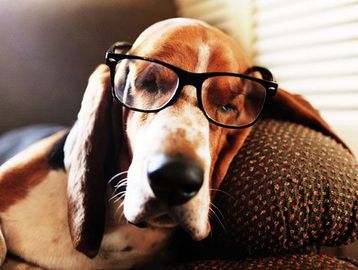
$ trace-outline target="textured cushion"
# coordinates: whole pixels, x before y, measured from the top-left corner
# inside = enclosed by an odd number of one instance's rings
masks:
[[[213,209],[216,213],[212,215],[213,232],[208,244],[213,245],[215,249],[228,253],[252,255],[264,255],[297,251],[309,246],[335,246],[348,243],[357,239],[358,217],[358,165],[353,156],[344,148],[332,139],[301,125],[275,120],[263,120],[257,124],[247,139],[230,166],[228,173],[216,196]]]
[[[336,270],[350,270],[357,269],[357,267],[348,262],[327,256],[323,255],[293,255],[289,256],[285,256],[269,257],[261,259],[233,260],[205,260],[186,263],[178,264],[164,268],[166,270],[226,270],[263,269],[261,270],[270,269],[288,269],[292,270],[297,269],[297,270],[308,269],[325,270],[329,269]]]

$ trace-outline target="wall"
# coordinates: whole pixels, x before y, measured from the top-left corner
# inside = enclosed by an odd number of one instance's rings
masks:
[[[176,16],[174,4],[167,0],[108,0],[104,1],[90,0],[0,0],[0,132],[19,126],[37,123],[53,123],[71,125],[75,118],[89,75],[96,65],[104,62],[104,53],[112,43],[118,40],[134,41],[137,35],[149,25],[159,20]]]

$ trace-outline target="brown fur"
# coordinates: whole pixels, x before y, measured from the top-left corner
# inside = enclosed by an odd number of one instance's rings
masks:
[[[116,107],[112,106],[112,99],[109,86],[108,77],[108,69],[104,66],[99,66],[94,74],[90,78],[94,83],[86,90],[78,117],[76,130],[73,135],[70,132],[71,142],[67,149],[68,158],[67,167],[69,175],[68,186],[68,202],[70,231],[75,248],[90,257],[94,257],[97,253],[101,242],[104,229],[105,211],[105,194],[108,176],[116,158],[113,150],[115,149],[115,135],[120,136],[117,128],[122,126],[120,121],[112,125],[112,113],[117,121],[121,119],[116,118],[121,116],[121,112],[114,110]]]
[[[26,197],[29,192],[44,179],[50,169],[48,162],[47,155],[52,148],[54,143],[56,143],[63,135],[65,131],[61,131],[36,144],[31,147],[31,155],[20,153],[10,161],[0,167],[0,211],[3,212],[18,201]]]
[[[149,34],[146,38],[135,43],[132,50],[130,50],[130,54],[145,56],[163,60],[188,71],[194,71],[197,64],[200,59],[197,59],[198,52],[197,47],[199,43],[208,43],[210,50],[210,54],[209,63],[206,72],[224,71],[229,72],[243,72],[251,66],[243,52],[231,38],[214,28],[198,24],[183,26],[179,30],[177,26],[170,30],[166,31],[165,36],[160,32]],[[245,139],[250,129],[240,130],[234,130],[219,128],[215,124],[210,124],[210,136],[212,162],[211,179],[213,188],[217,188],[220,184],[234,155]],[[180,101],[187,101],[185,90],[181,97],[173,107],[180,107]],[[143,125],[150,120],[146,118],[144,122],[137,125]],[[224,90],[224,88],[218,88],[218,90]]]

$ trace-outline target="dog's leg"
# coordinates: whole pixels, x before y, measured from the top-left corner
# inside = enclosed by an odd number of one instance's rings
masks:
[[[1,266],[0,267],[1,270],[42,270],[44,269],[24,262],[19,259],[15,258],[6,258],[6,259],[3,265]]]

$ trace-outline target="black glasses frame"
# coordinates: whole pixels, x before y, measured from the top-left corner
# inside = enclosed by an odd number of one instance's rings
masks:
[[[211,122],[221,127],[237,129],[248,127],[254,125],[260,117],[265,106],[269,99],[273,97],[277,91],[278,85],[274,79],[272,73],[264,67],[254,66],[248,69],[245,73],[259,72],[263,79],[252,77],[245,74],[238,73],[222,72],[196,73],[187,71],[162,61],[156,59],[121,53],[113,53],[117,48],[115,43],[105,54],[106,65],[110,68],[111,86],[112,97],[119,102],[125,107],[131,110],[146,113],[153,113],[158,112],[175,103],[180,95],[185,85],[190,85],[195,87],[197,96],[198,106],[203,112],[207,119]],[[203,83],[206,79],[218,76],[232,76],[250,80],[260,84],[266,89],[266,95],[263,107],[255,119],[249,124],[238,126],[225,125],[213,119],[208,115],[203,106],[201,94]],[[119,100],[115,93],[114,81],[115,73],[115,69],[119,60],[130,59],[142,60],[159,64],[175,72],[178,77],[179,82],[174,94],[168,101],[167,103],[156,109],[149,110],[145,110],[132,107],[125,104]],[[128,45],[127,51],[131,46],[127,44]]]

